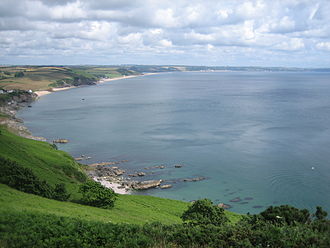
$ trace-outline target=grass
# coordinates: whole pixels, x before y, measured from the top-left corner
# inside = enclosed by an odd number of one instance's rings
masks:
[[[164,224],[173,224],[182,222],[180,218],[181,214],[186,210],[190,203],[180,201],[149,196],[137,195],[119,195],[114,208],[109,210],[86,206],[70,202],[61,202],[18,191],[0,183],[0,213],[11,212],[20,212],[42,214],[53,214],[58,216],[76,218],[91,221],[119,223],[141,224],[153,222],[160,222]],[[232,223],[236,223],[241,217],[241,215],[226,211],[226,215]]]
[[[1,132],[0,141],[0,153],[2,157],[15,161],[25,167],[32,169],[35,174],[41,179],[45,180],[52,185],[59,183],[64,183],[72,195],[73,200],[80,198],[80,194],[78,192],[79,184],[85,177],[82,166],[77,163],[70,155],[63,151],[55,150],[49,143],[29,139],[18,136],[10,132],[3,127],[0,127]]]

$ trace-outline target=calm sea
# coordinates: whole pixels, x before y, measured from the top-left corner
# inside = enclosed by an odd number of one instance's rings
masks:
[[[232,205],[232,211],[243,213],[254,213],[259,212],[269,205],[290,204],[298,207],[312,209],[319,204],[329,211],[330,201],[330,73],[292,72],[188,72],[186,73],[169,73],[126,79],[54,93],[43,97],[34,103],[32,107],[23,109],[19,114],[34,135],[46,137],[50,140],[58,138],[67,138],[71,142],[59,147],[76,157],[83,154],[92,157],[89,163],[119,160],[129,160],[120,166],[132,172],[142,171],[152,174],[142,179],[158,179],[169,180],[173,187],[169,189],[153,189],[142,193],[151,195],[189,201],[204,198],[210,198],[216,203],[222,202]],[[204,176],[206,180],[195,182],[183,182],[181,179]],[[144,167],[165,164],[165,169],[143,170]],[[174,168],[174,164],[183,164],[183,168]]]

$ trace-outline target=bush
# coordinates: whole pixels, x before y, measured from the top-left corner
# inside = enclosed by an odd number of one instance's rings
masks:
[[[20,71],[21,72],[16,72],[14,76],[17,77],[23,77],[24,75],[24,73]]]
[[[193,224],[200,225],[205,225],[210,224],[218,226],[228,221],[228,220],[224,213],[224,209],[216,206],[208,199],[204,199],[202,200],[198,200],[193,203],[183,214],[181,218],[182,218],[182,220]]]
[[[33,174],[32,170],[22,167],[15,162],[0,157],[0,182],[16,189],[24,192],[39,195],[48,198],[52,198],[53,194],[53,189],[46,181],[42,181],[37,177]]]
[[[303,209],[301,210],[291,206],[287,205],[283,205],[279,206],[274,206],[276,207],[271,206],[269,207],[264,211],[259,214],[265,219],[263,220],[269,221],[273,223],[285,223],[289,225],[296,223],[305,223],[309,221],[310,221],[310,214],[308,210],[307,209]]]
[[[70,195],[71,194],[68,194],[66,189],[65,184],[61,183],[63,184],[56,184],[55,187],[54,191],[53,196],[52,198],[59,201],[67,201],[69,199]]]
[[[116,196],[115,192],[111,189],[106,188],[99,183],[91,180],[88,181],[80,186],[80,191],[83,195],[82,200],[83,203],[87,205],[103,208],[107,208],[108,209],[113,207],[115,202]]]
[[[66,188],[64,184],[57,184],[54,188],[45,181],[40,180],[37,176],[35,176],[32,170],[28,168],[25,168],[13,161],[0,157],[0,182],[18,190],[22,191],[26,193],[29,193],[52,199],[63,201],[67,201],[70,196],[67,192]]]

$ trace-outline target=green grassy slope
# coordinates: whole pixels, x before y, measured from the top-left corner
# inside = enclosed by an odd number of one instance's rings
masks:
[[[157,221],[168,224],[181,222],[180,217],[182,213],[186,210],[189,203],[185,202],[148,196],[138,195],[120,195],[115,203],[115,207],[110,210],[101,209],[77,204],[70,202],[61,202],[44,198],[34,195],[21,192],[10,188],[4,185],[0,185],[0,211],[7,211],[48,214],[54,214],[60,216],[80,218],[93,221],[112,222],[116,223],[121,222],[140,224],[141,223]],[[0,153],[2,157],[15,161],[21,165],[31,169],[35,175],[53,185],[60,183],[66,184],[68,191],[72,195],[71,200],[78,200],[80,197],[78,190],[83,173],[82,167],[67,153],[53,148],[49,143],[27,139],[16,135],[8,131],[4,128],[0,126]],[[232,222],[236,222],[241,215],[226,211],[226,214]]]
[[[78,192],[79,184],[80,181],[84,181],[86,177],[81,167],[70,155],[63,151],[55,150],[49,143],[29,139],[18,136],[8,131],[4,128],[0,127],[1,132],[0,141],[0,153],[2,157],[15,161],[22,166],[32,169],[36,176],[54,186],[55,184],[64,183],[67,187],[72,196],[72,199],[78,199],[80,196]]]
[[[70,217],[93,221],[120,223],[130,223],[139,224],[157,221],[168,224],[181,223],[180,216],[187,207],[189,203],[178,201],[147,196],[125,195],[119,196],[115,204],[114,208],[110,210],[87,206],[69,202],[61,202],[18,191],[0,183],[0,212],[21,212],[47,214],[53,214],[59,216]]]

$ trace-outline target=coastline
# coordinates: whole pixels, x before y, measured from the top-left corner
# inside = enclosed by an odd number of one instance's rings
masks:
[[[30,139],[48,142],[46,138],[33,136],[29,129],[24,125],[24,121],[16,117],[17,111],[22,108],[29,106],[29,102],[28,104],[22,105],[16,108],[13,108],[9,106],[1,107],[0,111],[9,115],[9,118],[4,120],[0,120],[0,124],[6,125],[10,129],[20,136]],[[127,179],[123,180],[116,178],[108,179],[104,177],[92,175],[85,171],[86,175],[93,180],[100,183],[102,185],[107,188],[111,188],[115,193],[120,194],[131,194],[131,188],[123,187],[123,183],[127,183]],[[79,87],[80,86],[72,86],[68,87],[58,88],[53,88],[50,90],[41,90],[35,91],[31,94],[35,94],[33,98],[30,102],[34,101],[45,95],[51,94],[51,93],[59,91],[67,90]],[[159,73],[147,73],[143,74],[117,77],[116,78],[102,79],[94,83],[96,84],[100,84],[112,81],[131,78],[149,75],[157,74]],[[87,164],[83,164],[85,165],[91,168],[91,166]]]
[[[160,73],[146,73],[142,74],[134,75],[125,76],[125,75],[113,78],[103,78],[96,82],[94,83],[97,84],[102,84],[107,82],[119,80],[132,78],[144,76],[159,74]],[[46,95],[51,94],[51,93],[60,91],[67,90],[79,87],[80,86],[69,86],[71,87],[53,88],[50,90],[40,90],[33,92],[36,93],[38,98],[43,96]]]

